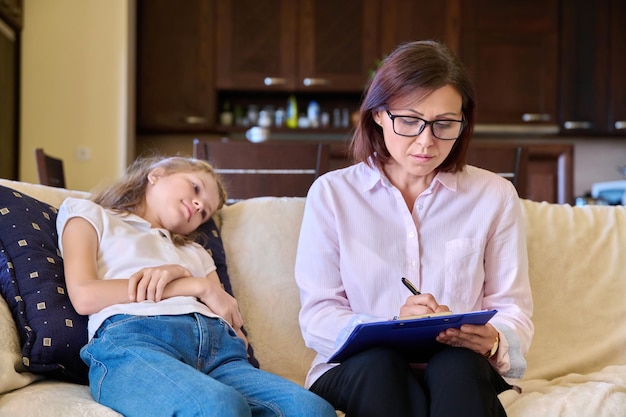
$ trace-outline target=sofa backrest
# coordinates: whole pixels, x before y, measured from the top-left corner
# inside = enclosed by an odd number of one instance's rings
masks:
[[[602,369],[610,365],[626,365],[626,271],[626,207],[587,206],[575,207],[522,200],[527,226],[527,236],[529,256],[529,271],[533,293],[535,334],[527,359],[528,367],[525,379],[539,378],[548,379],[572,373],[584,374]]]
[[[626,364],[626,286],[626,207],[575,207],[522,200],[527,230],[530,279],[533,292],[535,335],[528,356],[527,379],[542,378],[550,379],[570,373],[585,373],[601,369],[612,364]],[[299,297],[293,274],[297,241],[305,198],[259,198],[244,201],[222,209],[222,231],[232,284],[247,325],[251,342],[262,367],[302,383],[314,354],[304,346],[298,322]]]
[[[46,203],[58,208],[64,199],[68,197],[87,198],[92,194],[87,192],[70,190],[62,188],[9,180],[0,178],[0,185],[17,190]]]
[[[294,269],[297,243],[304,207],[305,198],[283,197],[263,197],[246,200],[221,209],[221,232],[233,290],[244,318],[249,340],[252,344],[262,368],[303,384],[315,352],[305,347],[301,334],[298,319],[300,305],[299,292],[294,279]]]
[[[533,292],[535,336],[529,352],[526,379],[542,378],[550,379],[571,373],[588,373],[615,364],[626,365],[626,255],[626,207],[604,207],[598,206],[576,207],[521,200],[527,229],[530,279]],[[315,353],[304,346],[298,323],[299,293],[293,277],[297,242],[305,203],[305,198],[286,198],[265,197],[247,200],[224,208],[220,211],[222,233],[232,285],[244,317],[250,341],[263,368],[284,376],[302,384]],[[67,196],[88,197],[88,193],[0,179],[0,185],[11,187],[57,207]],[[7,361],[19,364],[19,350],[12,340]],[[4,330],[15,329],[12,324]]]

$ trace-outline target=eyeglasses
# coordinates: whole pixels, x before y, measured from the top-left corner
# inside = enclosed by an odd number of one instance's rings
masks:
[[[392,115],[390,111],[386,110],[387,113],[392,122],[393,131],[400,136],[411,137],[419,136],[423,132],[427,125],[430,125],[433,136],[442,140],[456,140],[461,134],[467,122],[463,120],[445,120],[447,119],[429,121],[415,116],[408,116]]]

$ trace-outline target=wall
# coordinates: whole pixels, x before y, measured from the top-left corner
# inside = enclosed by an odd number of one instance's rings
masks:
[[[103,182],[109,182],[119,177],[134,154],[134,75],[134,0],[32,0],[24,2],[24,28],[22,36],[21,81],[20,166],[19,178],[23,181],[38,182],[34,154],[34,148],[43,147],[48,153],[64,160],[67,187],[72,189],[89,190]]]
[[[578,140],[574,141],[574,196],[580,196],[591,190],[591,185],[596,182],[620,180],[626,179],[619,168],[626,166],[626,138],[612,139],[591,138],[587,140]]]

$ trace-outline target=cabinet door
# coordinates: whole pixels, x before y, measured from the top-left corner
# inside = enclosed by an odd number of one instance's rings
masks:
[[[187,0],[184,7],[175,7],[170,0],[138,0],[137,5],[138,21],[137,44],[137,127],[140,132],[162,131],[191,131],[205,129],[211,125],[215,118],[214,101],[212,47],[212,16],[211,3],[204,0]]]
[[[461,57],[467,66],[474,82],[477,94],[477,124],[519,124],[523,123],[556,124],[558,44],[558,0],[476,0],[462,2],[461,39]]]
[[[460,38],[459,34],[460,10],[460,0],[437,1],[427,0],[385,0],[381,12],[381,46],[382,56],[386,56],[402,43],[419,40],[436,40],[444,43],[453,51],[458,53]]]
[[[20,115],[19,106],[19,93],[20,87],[19,83],[20,31],[7,25],[0,18],[0,146],[2,150],[0,154],[0,178],[18,180],[19,144],[19,135],[18,131]],[[0,10],[6,6],[0,6]]]
[[[545,201],[550,203],[567,204],[573,204],[573,145],[569,144],[557,144],[547,145],[537,144],[528,146],[528,154],[529,158],[527,187],[526,198],[535,201]]]
[[[615,134],[622,135],[626,135],[626,26],[623,21],[626,16],[626,3],[622,0],[611,0],[611,51],[610,55],[611,65],[610,70],[611,74],[610,91],[609,131]]]
[[[371,71],[376,68],[376,62],[380,58],[378,30],[379,9],[380,5],[378,0],[301,0],[299,45],[297,51],[299,67],[298,90],[317,90],[359,92],[363,90]]]
[[[608,97],[609,57],[609,4],[610,0],[600,0],[592,2],[585,0],[569,0],[562,3],[561,68],[561,113],[560,117],[561,129],[568,134],[591,134],[606,133],[609,126]],[[620,15],[618,24],[622,24],[624,15]],[[618,77],[624,77],[622,72]]]
[[[216,4],[216,23],[215,27],[217,67],[216,84],[218,89],[231,90],[255,90],[268,89],[286,90],[293,89],[296,84],[296,68],[297,18],[298,2],[290,0],[218,0]]]

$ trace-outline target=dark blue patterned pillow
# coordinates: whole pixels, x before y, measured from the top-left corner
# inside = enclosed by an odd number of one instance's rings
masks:
[[[224,288],[230,295],[234,297],[227,268],[225,252],[219,229],[212,218],[198,228],[199,235],[197,240],[212,256],[216,266],[217,273]],[[255,367],[259,368],[259,363],[254,354],[254,350],[251,344],[248,344],[248,360]],[[244,327],[243,333],[247,335]]]
[[[80,315],[74,310],[67,293],[64,276],[63,263],[58,247],[56,228],[57,209],[11,188],[0,186],[0,291],[7,302],[17,326],[22,350],[22,361],[27,370],[52,377],[87,384],[87,368],[78,355],[81,347],[87,343],[87,316]]]

